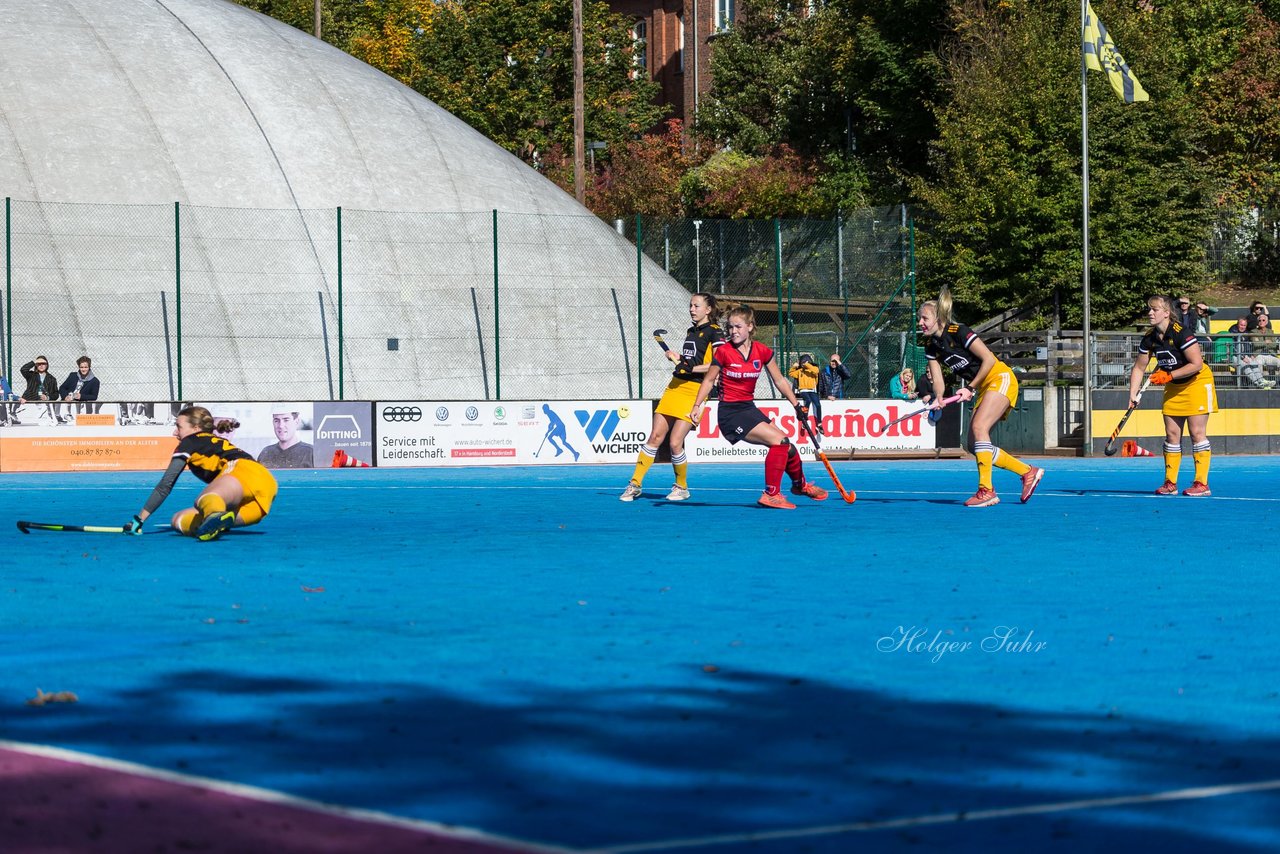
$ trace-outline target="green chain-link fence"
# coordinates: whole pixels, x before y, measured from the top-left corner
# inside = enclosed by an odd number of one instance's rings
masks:
[[[853,378],[846,385],[846,396],[885,397],[889,377],[906,365],[923,368],[923,353],[913,332],[915,312],[914,227],[904,207],[863,210],[831,220],[713,220],[640,218],[644,251],[690,291],[708,291],[724,299],[749,303],[755,308],[759,327],[758,336],[778,349],[784,369],[802,353],[812,353],[821,365],[829,353],[840,353]],[[628,235],[634,238],[635,223],[627,223]]]
[[[595,218],[497,212],[425,213],[337,210],[252,210],[173,205],[133,206],[5,201],[5,280],[0,360],[8,377],[37,354],[48,355],[58,380],[74,369],[74,358],[88,353],[104,383],[104,399],[345,399],[657,396],[670,370],[648,337],[653,328],[683,324],[688,293],[700,289],[756,306],[760,339],[774,345],[785,368],[800,352],[840,352],[854,375],[847,396],[882,396],[889,376],[904,363],[916,364],[912,225],[902,208],[863,211],[837,220],[656,220],[637,216],[613,229]]]

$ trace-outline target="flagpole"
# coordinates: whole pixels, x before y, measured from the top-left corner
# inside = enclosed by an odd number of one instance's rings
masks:
[[[1084,402],[1083,452],[1086,457],[1093,456],[1092,433],[1092,368],[1090,286],[1090,249],[1089,245],[1090,223],[1090,189],[1089,166],[1087,67],[1084,47],[1088,0],[1081,0],[1081,48],[1082,137],[1082,247],[1083,269],[1083,362],[1084,380],[1083,384]]]

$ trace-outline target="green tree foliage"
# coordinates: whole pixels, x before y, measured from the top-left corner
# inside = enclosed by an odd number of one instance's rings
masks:
[[[858,196],[868,191],[875,200],[902,200],[904,176],[918,174],[927,165],[927,145],[936,127],[930,105],[938,93],[936,51],[944,36],[946,0],[833,0],[808,15],[799,13],[806,6],[778,0],[743,0],[735,27],[714,42],[712,57],[714,86],[698,119],[700,132],[738,151],[757,153],[785,144],[837,174],[863,176]]]
[[[507,149],[540,166],[546,157],[558,162],[564,151],[572,151],[573,103],[572,6],[570,0],[325,0],[323,34],[325,40],[399,79]],[[658,87],[644,75],[634,75],[634,53],[629,19],[612,13],[604,3],[587,0],[583,3],[585,128],[587,139],[607,142],[610,150],[617,150],[661,120],[664,111],[656,103]],[[238,0],[243,4],[309,32],[312,28],[313,0]]]
[[[506,148],[535,163],[556,143],[566,150],[572,150],[573,107],[572,8],[568,0],[444,0],[418,46],[424,67],[422,75],[411,82],[414,88]],[[602,140],[615,150],[656,124],[663,112],[654,104],[658,87],[643,75],[633,76],[634,60],[629,21],[598,2],[583,3],[585,124],[587,140]]]
[[[816,190],[817,180],[814,168],[787,146],[782,145],[764,156],[749,155],[734,151],[726,151],[715,154],[704,164],[687,173],[683,186],[686,197],[692,200],[694,208],[709,217],[740,219],[766,219],[774,217],[804,217],[821,215],[821,200]]]
[[[933,217],[920,253],[936,285],[949,284],[970,316],[985,316],[1014,306],[1041,305],[1048,314],[1056,291],[1065,309],[1064,323],[1078,325],[1082,319],[1080,54],[1078,8],[1049,8],[1035,2],[966,0],[953,10],[953,25],[958,39],[942,57],[950,92],[939,114],[939,136],[933,148],[935,179],[915,184]],[[1112,13],[1103,19],[1153,100],[1128,106],[1115,97],[1102,74],[1090,72],[1091,308],[1097,325],[1123,325],[1140,313],[1144,294],[1194,289],[1205,281],[1203,242],[1209,224],[1212,175],[1204,158],[1195,100],[1186,93],[1185,79],[1165,78],[1147,58],[1135,16]]]

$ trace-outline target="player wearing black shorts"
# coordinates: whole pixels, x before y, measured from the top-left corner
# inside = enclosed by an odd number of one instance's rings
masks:
[[[700,421],[704,404],[717,380],[722,384],[718,418],[720,433],[733,444],[743,441],[769,447],[765,460],[765,490],[756,503],[766,507],[793,510],[795,506],[781,494],[781,480],[784,470],[792,479],[792,494],[805,495],[819,502],[827,497],[827,491],[805,479],[799,453],[786,435],[755,405],[754,392],[759,377],[766,372],[777,389],[796,410],[797,418],[807,421],[809,412],[798,400],[791,386],[779,369],[770,348],[751,338],[754,328],[754,313],[750,306],[737,306],[729,312],[726,327],[727,339],[715,348],[710,366],[701,383],[689,416],[694,425]]]

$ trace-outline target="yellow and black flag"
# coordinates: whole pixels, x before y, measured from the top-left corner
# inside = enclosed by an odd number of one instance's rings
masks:
[[[1091,3],[1087,3],[1083,27],[1083,41],[1082,48],[1086,65],[1089,69],[1105,71],[1112,87],[1125,103],[1131,103],[1149,100],[1149,96],[1130,69],[1109,35],[1106,28],[1093,11]]]

